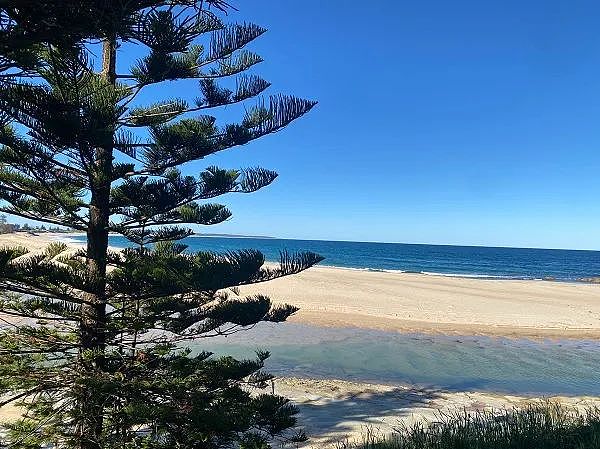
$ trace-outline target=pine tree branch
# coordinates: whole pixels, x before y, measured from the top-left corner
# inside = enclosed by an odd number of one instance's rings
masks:
[[[17,350],[6,350],[0,349],[0,355],[17,355],[40,354],[49,354],[66,353],[72,350],[81,348],[81,345],[75,345],[73,344],[68,346],[66,345],[61,347],[44,349]]]
[[[34,176],[39,183],[45,188],[47,192],[57,203],[69,215],[77,222],[81,223],[81,227],[87,228],[88,222],[84,219],[71,210],[69,206],[64,204],[60,198],[56,195],[53,188],[47,184],[43,177],[36,173],[33,173]]]
[[[40,420],[39,424],[35,427],[31,429],[20,438],[17,439],[13,442],[5,446],[5,449],[20,449],[23,447],[22,445],[29,437],[37,432],[42,428],[51,420],[57,415],[62,413],[66,409],[69,407],[69,403],[64,403],[55,409],[44,419]]]
[[[1,408],[11,403],[33,394],[40,391],[44,391],[44,390],[43,386],[37,386],[33,388],[25,391],[15,396],[13,396],[5,400],[1,401],[0,402],[0,408]]]
[[[15,312],[10,311],[6,309],[0,308],[0,314],[3,314],[16,317],[33,319],[45,321],[54,321],[58,322],[65,321],[70,321],[77,322],[80,320],[78,319],[62,317],[53,317],[36,315],[26,314]]]
[[[58,339],[51,339],[43,338],[39,335],[31,334],[17,333],[13,336],[26,337],[26,340],[22,343],[26,346],[39,346],[42,344],[46,344],[53,347],[52,353],[65,351],[55,351],[56,345],[65,344],[72,344],[67,341]],[[0,318],[1,321],[10,326],[14,326],[17,330],[14,332],[23,332],[24,327],[13,324],[2,318]],[[48,348],[45,349],[48,350]]]
[[[60,300],[79,305],[87,304],[88,305],[93,304],[83,298],[86,292],[82,290],[77,290],[72,286],[67,287],[79,295],[69,294],[56,290],[57,286],[53,289],[40,284],[29,278],[24,280],[20,278],[16,279],[12,279],[5,273],[1,279],[0,277],[0,288],[9,291],[26,295],[39,297],[45,299],[49,299]],[[67,285],[59,286],[64,289]]]
[[[77,168],[62,162],[52,157],[41,151],[32,152],[31,154],[26,153],[19,145],[13,145],[8,141],[1,142],[13,151],[19,154],[20,158],[20,162],[24,162],[33,157],[40,158],[44,162],[49,164],[55,167],[59,167],[76,177],[86,177],[87,173]],[[20,171],[24,171],[20,167],[13,163],[9,164],[14,168]]]
[[[120,233],[119,229],[123,229],[124,227],[129,230],[141,229],[150,226],[165,226],[172,225],[195,224],[201,224],[193,222],[182,220],[168,220],[156,221],[150,220],[147,222],[142,224],[130,225],[125,224],[124,226],[119,225],[115,227],[111,227],[110,229],[115,232]],[[227,220],[224,220],[218,223],[210,223],[213,224],[218,224],[223,222]],[[136,223],[137,221],[131,221],[128,223]]]
[[[205,105],[187,109],[178,113],[173,117],[170,120],[174,119],[185,114],[226,106],[235,104],[240,103],[248,99],[246,98],[240,98],[242,99],[234,100],[220,104],[215,104]],[[161,117],[168,117],[169,115],[173,115],[173,113],[163,112],[161,113],[146,114],[139,116],[144,118]],[[129,116],[122,118],[118,123],[124,126],[131,127],[140,127],[129,123],[126,121],[137,118],[135,116]],[[136,146],[151,146],[151,144],[136,144]]]
[[[7,183],[3,185],[1,180],[0,183],[0,187],[7,192],[15,193],[33,198],[39,201],[51,202],[55,199],[53,197],[49,198],[46,196],[40,195],[37,191],[29,189],[28,190],[24,190],[18,187],[11,183]],[[52,204],[61,208],[66,209],[63,204],[53,203]],[[82,204],[77,206],[84,209],[90,207],[86,204]]]
[[[13,215],[19,216],[19,217],[35,221],[51,224],[69,227],[78,230],[82,231],[86,231],[88,229],[82,225],[78,225],[66,220],[57,220],[42,216],[28,213],[22,210],[18,209],[9,208],[0,206],[0,212],[4,212]]]
[[[134,101],[136,97],[140,94],[145,86],[146,85],[139,85],[137,86],[133,86],[130,88],[133,92],[131,93],[129,97],[122,105],[123,108],[127,107],[130,103]],[[117,75],[116,75],[117,80],[121,76]]]
[[[26,295],[30,295],[46,299],[56,299],[70,302],[76,304],[80,304],[84,303],[84,299],[77,298],[64,294],[60,294],[53,290],[43,289],[38,285],[34,286],[30,285],[26,285],[22,286],[12,283],[15,280],[0,279],[0,287],[5,290],[15,293],[20,293]]]
[[[134,219],[122,221],[116,225],[111,226],[110,230],[114,232],[120,233],[120,229],[139,229],[146,226],[171,225],[194,224],[200,224],[189,221],[181,220],[169,220],[155,221],[150,218],[143,224],[139,223],[139,220]],[[198,200],[203,200],[212,199],[227,194],[249,194],[255,192],[231,189],[232,190],[216,192],[213,194],[202,194],[191,197],[169,206],[156,213],[156,215],[160,215],[168,213],[180,207]]]
[[[41,198],[37,197],[30,195],[30,191],[23,190],[11,184],[6,183],[2,181],[0,181],[0,186],[4,191],[8,192],[17,193],[17,194],[31,196],[35,198],[39,199]]]
[[[240,70],[239,72],[226,73],[212,74],[207,74],[203,73],[193,76],[189,76],[184,79],[191,80],[201,81],[204,80],[213,80],[226,78],[231,77],[242,72],[244,70]],[[172,80],[163,80],[154,82],[150,82],[138,83],[130,86],[131,89],[142,89],[146,87],[155,85],[167,82]],[[116,76],[119,79],[136,79],[134,75],[121,74]],[[201,68],[208,64],[201,64],[190,67],[196,69]],[[217,61],[210,61],[213,63]]]

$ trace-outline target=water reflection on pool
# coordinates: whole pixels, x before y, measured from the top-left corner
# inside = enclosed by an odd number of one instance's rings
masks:
[[[405,334],[357,329],[322,328],[292,323],[276,324],[262,324],[256,328],[230,336],[204,340],[194,348],[211,350],[219,354],[229,354],[238,357],[249,356],[257,349],[268,349],[272,354],[267,367],[270,372],[280,375],[330,378],[385,383],[408,383],[454,390],[469,390],[520,393],[582,395],[600,395],[600,342],[583,340],[543,340],[513,339],[475,336],[465,337],[415,334]]]

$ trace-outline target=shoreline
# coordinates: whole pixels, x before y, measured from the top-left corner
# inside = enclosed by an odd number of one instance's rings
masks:
[[[580,282],[561,282],[546,280],[488,279],[320,266],[316,266],[302,273],[259,284],[239,287],[242,295],[265,294],[271,297],[275,304],[289,303],[299,307],[300,311],[290,318],[291,322],[338,328],[358,328],[410,333],[458,335],[480,335],[502,337],[589,339],[600,340],[600,284]],[[0,245],[21,245],[35,251],[54,241],[63,241],[73,246],[68,234],[40,234],[36,236],[19,233],[0,235]]]
[[[502,338],[543,338],[600,340],[600,285],[594,283],[468,278],[318,266],[300,274],[240,288],[241,294],[247,295],[261,292],[271,297],[275,303],[292,303],[301,308],[289,321],[308,325],[338,328],[371,329],[404,333],[439,334],[450,336],[486,336]],[[442,413],[459,410],[468,412],[517,407],[548,399],[583,410],[587,406],[600,406],[600,397],[555,395],[541,398],[534,395],[479,391],[470,388],[451,390],[394,382],[363,382],[335,379],[281,376],[276,378],[273,385],[275,393],[290,398],[299,409],[299,425],[311,439],[300,447],[309,448],[336,447],[336,443],[360,439],[369,428],[381,436],[391,432],[399,423],[410,424],[423,419],[432,421]],[[50,242],[68,239],[69,234],[48,234],[37,235],[0,235],[0,245],[22,245],[33,251],[40,251]],[[0,420],[18,418],[20,411],[14,407],[1,407]]]
[[[600,284],[600,274],[591,276],[583,276],[576,278],[560,278],[552,276],[535,277],[473,273],[464,273],[425,271],[423,270],[418,271],[387,268],[359,267],[330,265],[326,264],[319,264],[313,268],[332,268],[342,270],[349,270],[370,272],[416,274],[426,276],[434,276],[467,279],[504,280],[547,282],[586,284]],[[207,238],[209,239],[218,238],[279,240],[275,237],[265,237],[243,236],[213,235],[193,234],[188,238]],[[85,236],[84,232],[76,231],[66,233],[47,233],[56,239],[64,241],[66,243],[76,243],[68,237],[71,236]],[[267,265],[277,264],[278,260],[266,260]],[[596,250],[568,250],[571,251],[593,251],[600,252]],[[545,249],[543,248],[515,248],[518,249]],[[110,236],[118,236],[121,234],[110,233]],[[113,248],[121,249],[125,247],[114,247]],[[453,246],[451,245],[436,245],[439,246]],[[511,248],[509,247],[496,247],[499,248]],[[43,234],[37,236],[43,237]]]
[[[472,274],[460,273],[448,273],[404,270],[396,269],[364,268],[339,266],[322,264],[318,264],[310,269],[330,269],[363,272],[398,274],[415,275],[429,277],[453,278],[462,279],[488,280],[507,281],[547,282],[554,283],[581,284],[600,284],[600,276],[596,277],[585,277],[574,279],[562,279],[549,276],[541,278],[522,277],[514,276],[513,277],[497,275]],[[266,264],[276,266],[279,261],[266,261]]]

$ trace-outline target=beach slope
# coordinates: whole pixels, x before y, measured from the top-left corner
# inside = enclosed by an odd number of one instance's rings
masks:
[[[600,284],[525,280],[499,280],[452,277],[394,272],[383,272],[323,267],[316,267],[297,275],[279,279],[263,284],[248,286],[241,289],[242,294],[265,293],[278,302],[287,302],[298,306],[301,310],[290,320],[323,326],[357,327],[408,332],[428,332],[468,335],[494,335],[503,336],[600,338]]]
[[[322,326],[353,327],[409,332],[527,337],[563,337],[600,339],[600,284],[548,281],[479,279],[393,272],[384,272],[324,267],[315,267],[302,273],[261,284],[241,287],[241,294],[248,295],[259,293],[267,294],[277,303],[289,303],[297,306],[301,309],[290,321]],[[0,235],[0,246],[21,245],[38,251],[51,241],[64,239],[65,235],[46,234],[35,236],[20,233]]]

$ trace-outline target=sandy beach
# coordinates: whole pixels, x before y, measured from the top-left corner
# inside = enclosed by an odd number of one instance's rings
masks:
[[[600,338],[600,285],[594,284],[545,281],[497,280],[451,277],[393,272],[375,272],[340,268],[316,267],[298,275],[276,280],[260,285],[244,287],[240,290],[246,294],[261,292],[271,296],[273,300],[288,302],[301,308],[299,312],[290,320],[324,326],[358,327],[407,332],[432,332],[449,334],[548,337]]]
[[[51,233],[43,234],[30,234],[22,232],[17,233],[7,234],[0,234],[0,247],[12,246],[22,246],[33,251],[42,249],[51,242],[60,240],[63,236],[67,238],[68,234],[55,234]]]
[[[390,433],[402,423],[408,425],[417,421],[433,422],[440,417],[440,413],[465,412],[519,408],[536,401],[547,400],[563,404],[568,407],[583,409],[600,405],[600,398],[590,397],[567,397],[559,396],[540,399],[515,395],[485,393],[469,391],[453,392],[441,390],[333,380],[284,378],[276,380],[276,393],[292,399],[300,409],[299,422],[309,437],[308,447],[326,447],[335,448],[338,441],[361,441],[365,434],[372,432],[379,436],[384,436]]]
[[[498,410],[518,408],[542,400],[548,400],[582,410],[588,407],[600,406],[600,398],[583,396],[573,397],[559,396],[541,399],[515,395],[486,393],[469,391],[453,392],[435,389],[367,383],[330,379],[310,379],[286,377],[275,380],[275,393],[291,399],[299,409],[298,428],[304,431],[310,439],[299,446],[306,449],[326,448],[335,449],[339,442],[360,442],[366,434],[384,436],[391,433],[401,424],[409,425],[418,421],[432,422],[439,418],[441,413],[472,412],[486,410]],[[5,406],[0,411],[0,423],[18,419],[21,410],[13,406]]]
[[[551,337],[600,339],[600,284],[546,281],[478,279],[392,272],[379,272],[318,266],[299,274],[279,279],[267,283],[241,287],[241,294],[263,293],[268,295],[276,302],[287,302],[300,307],[300,311],[292,317],[291,321],[322,326],[353,327],[409,332],[527,337]],[[22,245],[37,251],[50,242],[69,237],[64,234],[45,234],[37,236],[12,234],[0,236],[0,245]]]
[[[266,293],[278,302],[288,302],[302,308],[291,321],[322,326],[349,327],[410,332],[527,337],[563,337],[600,339],[600,284],[535,281],[490,280],[401,273],[379,272],[323,267],[316,267],[303,273],[262,284],[242,287],[241,294]],[[447,391],[396,385],[384,385],[327,379],[304,379],[284,377],[276,380],[275,391],[293,400],[300,407],[300,422],[311,438],[309,445],[313,447],[334,447],[335,442],[346,439],[357,440],[369,429],[382,435],[391,432],[400,422],[407,423],[420,419],[434,420],[441,411],[518,407],[537,399],[520,396],[468,391]],[[0,246],[21,245],[38,252],[50,242],[68,238],[65,234],[44,234],[39,236],[14,234],[0,236]],[[600,404],[600,398],[584,397],[555,397],[556,401],[575,406]],[[0,416],[5,417],[18,416],[18,410],[6,406]]]

